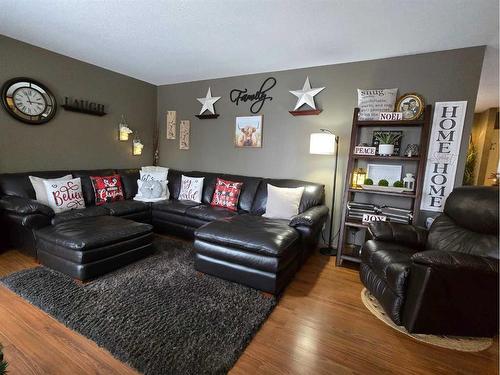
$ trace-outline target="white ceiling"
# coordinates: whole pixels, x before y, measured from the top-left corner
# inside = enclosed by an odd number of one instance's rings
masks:
[[[485,61],[477,110],[498,105],[498,23],[499,7],[498,0],[289,0],[93,0],[0,0],[0,33],[53,51],[134,77],[157,85],[303,67],[373,59],[487,44],[490,48]]]

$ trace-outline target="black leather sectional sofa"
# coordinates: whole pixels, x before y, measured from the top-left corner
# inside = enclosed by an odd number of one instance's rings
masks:
[[[137,181],[139,174],[138,169],[30,172],[5,174],[0,174],[0,216],[3,245],[22,249],[37,258],[37,238],[56,236],[64,228],[65,233],[74,233],[81,226],[90,227],[94,221],[101,231],[107,221],[98,218],[108,216],[152,224],[156,232],[195,238],[196,266],[200,271],[245,284],[272,293],[278,293],[285,286],[312,249],[316,247],[321,230],[328,217],[328,209],[324,204],[324,185],[296,180],[263,178],[200,172],[184,172],[170,169],[168,174],[170,199],[152,204],[131,200],[137,192]],[[29,175],[45,178],[56,178],[70,173],[81,178],[86,208],[55,214],[52,209],[34,200],[35,194],[29,179]],[[266,210],[267,183],[281,187],[305,187],[298,215],[291,220],[268,219],[261,216]],[[126,200],[95,206],[93,189],[89,177],[110,175],[116,173],[121,175]],[[210,205],[217,177],[244,183],[236,212]],[[178,201],[182,174],[194,177],[205,177],[202,202]],[[81,271],[75,272],[69,274],[81,275]]]

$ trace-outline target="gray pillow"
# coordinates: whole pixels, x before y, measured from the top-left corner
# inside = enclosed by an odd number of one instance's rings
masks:
[[[162,196],[163,190],[161,183],[158,181],[152,180],[148,180],[150,181],[143,181],[142,184],[140,191],[142,196],[143,197],[147,199],[154,199],[159,198]]]

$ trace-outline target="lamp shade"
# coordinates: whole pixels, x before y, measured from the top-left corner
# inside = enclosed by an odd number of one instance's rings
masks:
[[[310,136],[310,154],[329,155],[334,155],[336,151],[336,144],[335,140],[336,136],[333,134],[325,132],[320,133],[312,133]]]

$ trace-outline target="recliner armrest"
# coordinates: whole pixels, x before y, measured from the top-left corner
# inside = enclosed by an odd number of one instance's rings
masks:
[[[315,206],[308,209],[302,213],[293,217],[290,222],[289,225],[293,227],[302,226],[312,226],[324,223],[328,218],[329,210],[327,206],[323,205],[318,205],[320,206]]]
[[[455,269],[463,271],[473,271],[487,273],[498,273],[499,268],[498,264],[498,260],[491,258],[478,256],[456,252],[446,251],[429,250],[429,251],[420,252],[413,255],[411,259],[414,263],[437,268]]]
[[[425,249],[428,233],[426,229],[408,224],[395,223],[389,222],[375,222],[369,224],[369,231],[374,240],[381,241],[399,243],[417,249]]]
[[[45,215],[52,218],[55,214],[52,208],[39,202],[35,200],[14,196],[3,196],[0,200],[0,208],[6,211],[15,213],[20,214],[40,214]]]

